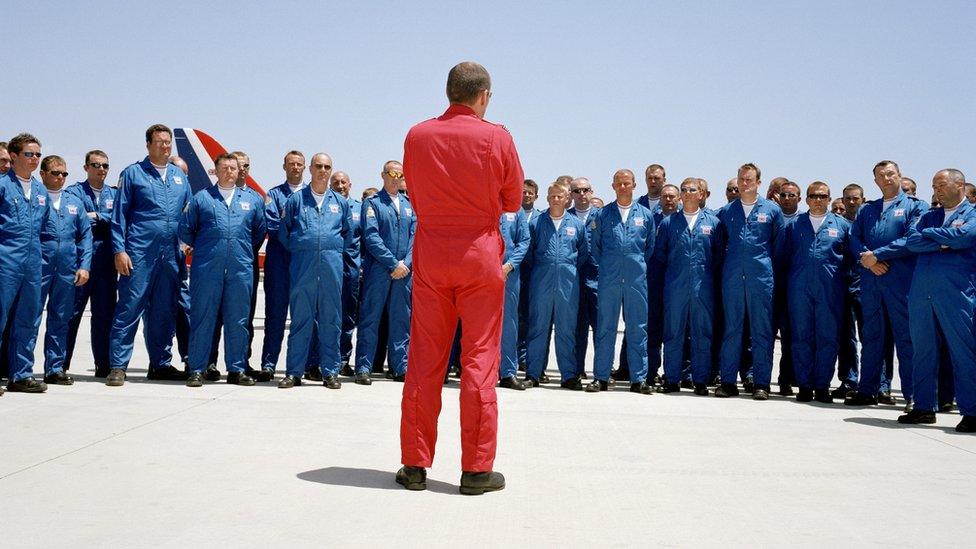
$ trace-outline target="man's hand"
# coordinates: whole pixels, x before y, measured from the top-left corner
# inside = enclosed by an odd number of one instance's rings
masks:
[[[887,273],[889,269],[888,264],[884,262],[875,262],[870,269],[871,272],[877,276],[881,276]]]
[[[873,252],[874,251],[867,251],[860,254],[860,263],[864,268],[871,269],[878,261]]]
[[[397,280],[405,278],[410,273],[409,269],[401,260],[396,267],[391,273],[391,279]]]
[[[133,265],[130,258],[126,252],[120,252],[115,254],[114,259],[115,267],[120,276],[130,276]]]
[[[95,212],[90,212],[86,215],[92,220],[96,220],[98,216],[99,215]]]
[[[82,269],[76,270],[75,279],[75,285],[80,286],[84,285],[89,279],[89,271]]]
[[[503,277],[507,277],[514,269],[514,267],[509,263],[505,263],[502,267],[502,271]]]

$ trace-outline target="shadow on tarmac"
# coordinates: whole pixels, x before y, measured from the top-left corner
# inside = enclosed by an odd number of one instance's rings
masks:
[[[375,489],[396,490],[405,490],[402,486],[398,485],[395,480],[395,472],[372,469],[344,467],[328,467],[304,472],[295,475],[301,480],[330,485]],[[459,495],[457,486],[445,482],[433,480],[428,477],[427,482],[427,490],[433,492],[442,494]]]

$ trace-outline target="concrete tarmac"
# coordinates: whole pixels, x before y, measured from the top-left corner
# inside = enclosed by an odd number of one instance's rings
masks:
[[[941,414],[935,426],[902,427],[895,422],[902,406],[861,408],[803,403],[774,395],[768,402],[695,396],[689,391],[648,396],[628,393],[625,385],[607,393],[589,394],[562,390],[555,384],[522,392],[498,389],[499,438],[496,468],[507,476],[506,490],[477,497],[459,496],[460,456],[457,381],[444,388],[437,455],[425,492],[408,492],[393,482],[399,463],[399,407],[402,384],[378,378],[367,388],[346,380],[336,392],[314,383],[284,391],[269,383],[243,388],[220,382],[193,389],[178,382],[146,382],[147,356],[139,334],[126,386],[114,389],[95,379],[85,319],[73,364],[74,387],[52,386],[45,395],[6,394],[0,398],[0,547],[247,547],[396,546],[400,547],[627,546],[965,546],[972,535],[976,498],[976,436],[954,433],[959,413]],[[259,301],[255,355],[261,351],[263,305]],[[36,374],[41,375],[42,349],[38,345]],[[548,374],[558,380],[553,357]]]

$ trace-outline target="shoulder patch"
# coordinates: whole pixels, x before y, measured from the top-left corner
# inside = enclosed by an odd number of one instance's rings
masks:
[[[368,207],[366,213],[366,217],[369,218],[373,218],[375,217],[375,213],[372,207]]]

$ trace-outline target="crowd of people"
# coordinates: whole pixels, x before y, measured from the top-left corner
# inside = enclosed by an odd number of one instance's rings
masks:
[[[546,372],[552,335],[561,388],[601,392],[621,381],[636,393],[691,391],[700,396],[735,397],[740,387],[758,401],[770,398],[776,333],[782,343],[777,392],[801,401],[857,405],[896,404],[891,388],[896,355],[905,407],[902,423],[929,423],[957,402],[963,418],[957,430],[976,432],[976,341],[973,330],[976,288],[976,190],[955,168],[934,174],[932,206],[914,196],[916,186],[893,161],[881,161],[872,172],[883,198],[866,202],[863,187],[850,183],[833,202],[829,185],[819,181],[804,186],[777,176],[762,197],[760,167],[745,163],[725,186],[727,204],[716,211],[707,207],[708,183],[699,177],[668,184],[664,166],[652,164],[645,169],[646,194],[638,193],[635,173],[624,168],[613,174],[614,201],[604,204],[585,177],[562,176],[544,188],[547,209],[535,209],[542,188],[525,179],[521,210],[503,213],[498,226],[506,245],[500,268],[505,281],[499,386],[518,391],[549,382]],[[334,169],[330,155],[289,151],[284,158],[285,181],[262,195],[245,185],[251,162],[241,151],[214,158],[217,181],[193,194],[185,162],[172,155],[173,133],[165,125],[153,125],[145,133],[148,157],[123,169],[116,187],[105,184],[110,162],[104,150],[85,154],[85,180],[69,186],[65,159],[41,153],[41,141],[25,132],[0,145],[0,359],[9,391],[43,393],[48,383],[71,385],[68,372],[82,315],[90,305],[94,373],[110,386],[124,385],[140,319],[149,356],[148,379],[181,380],[193,388],[223,377],[216,364],[222,334],[228,384],[274,382],[289,314],[291,319],[281,389],[313,380],[339,390],[342,376],[370,386],[374,372],[405,381],[412,309],[412,250],[418,219],[411,205],[402,163],[392,159],[381,166],[382,186],[351,198],[350,176]],[[252,364],[253,324],[260,276],[259,251],[267,240],[264,262],[265,321],[262,351]],[[34,348],[45,303],[44,382],[34,378]],[[457,325],[454,352],[445,351],[445,372],[465,368],[458,360],[464,326]],[[591,332],[595,357],[588,373],[584,360]],[[614,351],[622,312],[624,331],[619,358]],[[182,365],[173,366],[174,334]]]

